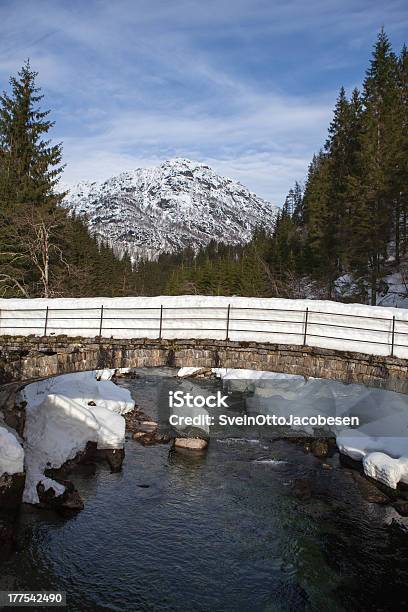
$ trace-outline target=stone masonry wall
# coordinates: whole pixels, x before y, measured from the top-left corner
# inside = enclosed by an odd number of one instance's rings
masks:
[[[209,340],[157,340],[141,339],[129,340],[70,338],[63,336],[42,338],[34,337],[13,337],[1,336],[0,341],[0,384],[47,377],[65,373],[105,368],[168,366],[178,367],[187,366],[238,368],[284,372],[299,375],[334,379],[348,383],[358,383],[408,393],[408,360],[309,347],[249,342],[240,342]]]

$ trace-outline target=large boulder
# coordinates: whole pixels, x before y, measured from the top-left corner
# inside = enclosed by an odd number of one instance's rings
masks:
[[[135,408],[134,410],[124,415],[126,423],[126,430],[132,434],[132,439],[138,442],[144,446],[149,446],[157,444],[167,444],[170,440],[170,435],[166,432],[159,431],[159,426],[158,422],[153,420],[139,408]]]
[[[53,509],[64,516],[70,515],[81,511],[84,507],[83,499],[70,481],[60,480],[58,484],[62,484],[66,488],[62,494],[58,494],[52,486],[45,488],[44,484],[40,481],[37,485],[37,492],[41,507],[46,508]]]
[[[53,468],[45,470],[45,475],[58,481],[67,479],[68,475],[79,467],[79,466],[92,464],[95,458],[97,451],[97,443],[89,440],[84,450],[78,452],[75,457],[67,461],[59,468]]]
[[[80,466],[87,465],[92,465],[96,461],[103,460],[107,462],[112,472],[117,472],[121,470],[125,454],[125,450],[123,448],[119,449],[97,449],[97,443],[93,441],[88,441],[84,450],[78,452],[74,458],[67,461],[59,468],[54,468],[45,470],[45,475],[59,481],[66,478],[69,474]]]
[[[176,437],[174,440],[174,446],[175,450],[181,449],[186,450],[197,451],[201,451],[205,450],[208,446],[208,440],[200,438]]]

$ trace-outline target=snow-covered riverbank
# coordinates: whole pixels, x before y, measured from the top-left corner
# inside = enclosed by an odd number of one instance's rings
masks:
[[[25,449],[26,483],[23,500],[34,504],[39,502],[37,486],[40,482],[47,491],[51,486],[57,495],[63,493],[65,487],[44,475],[45,469],[58,468],[84,450],[88,442],[96,442],[98,449],[120,449],[124,447],[125,433],[125,421],[122,415],[134,409],[134,403],[129,392],[106,379],[111,377],[112,371],[99,373],[90,372],[70,374],[39,381],[26,386],[21,395],[26,402]],[[102,377],[106,380],[96,380]]]
[[[341,453],[362,463],[365,474],[379,481],[393,489],[400,483],[408,484],[408,396],[399,393],[352,384],[348,385],[334,381],[310,378],[280,373],[218,368],[213,371],[229,389],[239,391],[250,389],[253,394],[246,399],[247,410],[251,413],[273,414],[287,418],[291,415],[306,417],[322,415],[324,417],[359,417],[359,426],[353,429],[335,425],[327,427],[326,434],[336,437],[337,445]],[[181,368],[178,373],[180,377],[194,375],[200,369],[194,368]],[[307,434],[313,435],[313,427],[303,425],[300,429]]]
[[[24,468],[24,451],[16,435],[6,427],[0,425],[0,477],[4,474],[12,475],[23,472]]]

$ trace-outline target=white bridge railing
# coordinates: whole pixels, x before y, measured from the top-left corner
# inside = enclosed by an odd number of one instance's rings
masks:
[[[205,339],[250,341],[313,346],[408,358],[408,312],[401,309],[383,308],[314,301],[212,297],[198,296],[185,296],[178,298],[107,298],[103,304],[100,299],[57,300],[0,300],[0,335],[71,336],[116,338],[193,339]]]

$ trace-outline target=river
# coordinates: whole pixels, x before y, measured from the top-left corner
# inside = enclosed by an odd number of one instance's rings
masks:
[[[208,453],[198,456],[186,456],[171,452],[168,445],[145,447],[128,438],[126,445],[126,459],[121,473],[113,474],[103,465],[97,465],[94,472],[82,467],[71,477],[85,501],[85,510],[68,520],[27,506],[21,513],[18,531],[18,549],[0,569],[3,588],[67,591],[68,610],[173,610],[186,611],[375,610],[408,609],[408,536],[386,521],[390,510],[363,500],[349,469],[339,467],[338,454],[327,461],[333,469],[324,469],[322,462],[292,443],[271,440],[263,427],[224,427],[213,431]],[[139,379],[119,381],[132,391],[140,407],[153,417],[157,416],[157,389],[160,378],[175,372],[144,371]],[[194,382],[207,392],[221,389],[220,381],[205,380]],[[310,495],[299,495],[299,482],[310,489]],[[242,410],[243,398],[236,394],[236,413]],[[167,383],[176,387],[180,382],[170,377]]]

